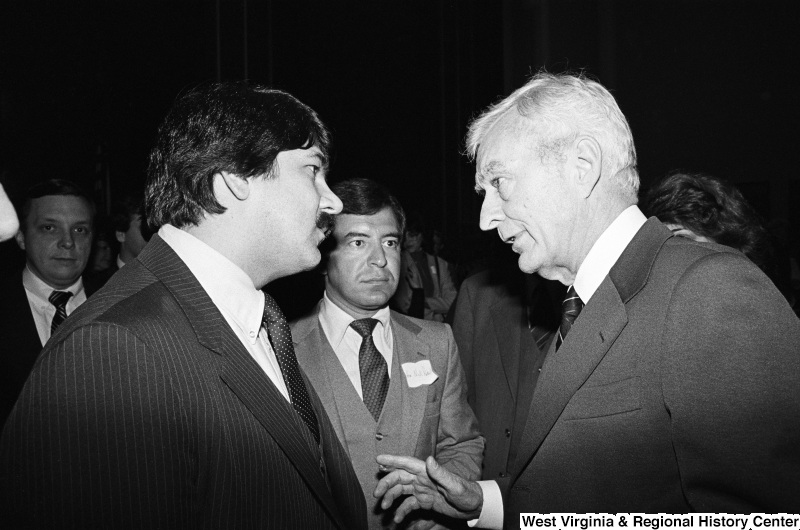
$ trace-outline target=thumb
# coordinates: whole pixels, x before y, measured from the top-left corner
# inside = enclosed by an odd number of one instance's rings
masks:
[[[433,456],[429,456],[426,460],[426,470],[431,480],[436,484],[438,489],[443,493],[451,493],[458,485],[456,476],[443,467],[440,466]]]

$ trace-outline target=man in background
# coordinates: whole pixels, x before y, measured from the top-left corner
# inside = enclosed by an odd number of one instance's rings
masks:
[[[314,111],[287,93],[236,82],[199,87],[180,96],[162,123],[150,159],[144,204],[149,224],[159,229],[144,250],[60,328],[42,353],[3,432],[0,444],[0,514],[14,526],[42,528],[302,528],[351,530],[366,528],[364,500],[358,481],[319,400],[297,366],[288,325],[276,303],[259,290],[271,280],[316,266],[321,257],[317,245],[327,236],[328,216],[339,212],[341,204],[325,183],[329,133]]]
[[[0,281],[4,295],[0,300],[0,335],[3,341],[3,353],[0,357],[0,422],[5,422],[43,346],[63,320],[87,299],[82,277],[88,261],[92,243],[94,210],[93,202],[77,185],[67,180],[53,179],[35,185],[28,190],[20,209],[20,229],[16,234],[16,242],[25,253],[26,263],[22,272]]]
[[[425,230],[421,217],[415,215],[410,218],[403,237],[402,271],[397,291],[392,301],[392,306],[406,315],[444,323],[457,294],[457,290],[450,273],[450,264],[437,255],[429,254],[423,247]]]
[[[515,265],[498,264],[465,279],[461,286],[454,308],[453,331],[466,376],[468,402],[474,411],[486,443],[482,468],[482,479],[507,478],[519,448],[531,401],[546,353],[558,327],[560,314],[560,303],[566,291],[560,283],[546,280],[537,275],[523,274]]]
[[[294,323],[292,329],[298,360],[320,397],[339,437],[352,461],[366,498],[370,529],[392,528],[392,511],[381,510],[372,494],[380,477],[375,457],[385,452],[411,455],[423,459],[432,454],[448,469],[463,476],[478,478],[484,445],[473,413],[466,401],[466,385],[453,335],[448,325],[407,317],[389,309],[388,303],[397,286],[401,268],[401,242],[406,217],[400,203],[381,185],[366,179],[349,179],[331,187],[343,204],[342,212],[335,217],[333,236],[323,248],[325,255],[325,292],[315,311]],[[414,514],[423,520],[417,528],[430,528],[436,520],[445,527],[460,523],[431,512]]]
[[[127,195],[115,205],[111,219],[114,241],[119,250],[108,268],[97,273],[85,277],[88,291],[90,295],[100,289],[117,271],[137,257],[146,244],[151,234],[144,234],[141,215],[142,211],[141,199],[136,199],[134,195]]]

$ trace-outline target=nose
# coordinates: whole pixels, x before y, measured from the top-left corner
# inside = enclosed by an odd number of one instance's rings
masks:
[[[382,268],[387,265],[387,260],[386,256],[385,249],[382,244],[378,244],[371,253],[370,258],[370,263],[378,267]]]
[[[481,207],[480,218],[480,222],[479,222],[481,230],[488,231],[497,228],[500,223],[505,219],[502,209],[502,202],[497,194],[487,191]]]
[[[332,215],[336,215],[342,211],[343,205],[340,199],[333,193],[324,179],[319,179],[318,186],[318,191],[320,195],[320,200],[319,209]]]
[[[64,248],[71,248],[75,246],[73,234],[71,230],[62,230],[60,234],[59,241],[59,245]]]

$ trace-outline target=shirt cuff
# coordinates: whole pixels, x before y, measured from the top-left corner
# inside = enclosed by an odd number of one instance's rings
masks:
[[[504,511],[501,491],[496,481],[477,481],[478,485],[481,487],[483,495],[483,503],[481,512],[478,519],[468,521],[469,527],[474,527],[492,530],[502,530],[503,526]]]

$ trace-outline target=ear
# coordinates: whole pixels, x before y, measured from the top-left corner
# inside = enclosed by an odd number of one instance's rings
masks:
[[[598,182],[602,173],[602,150],[599,144],[593,137],[587,136],[582,136],[577,139],[576,145],[577,165],[577,183],[585,199],[590,196]]]
[[[24,234],[19,229],[15,235],[15,240],[18,245],[23,251],[26,250]]]
[[[235,198],[241,201],[246,200],[249,196],[250,191],[249,180],[232,173],[225,171],[218,173],[218,174],[228,189]]]
[[[126,238],[126,233],[121,231],[115,231],[115,235],[116,239],[119,243],[124,243]]]

